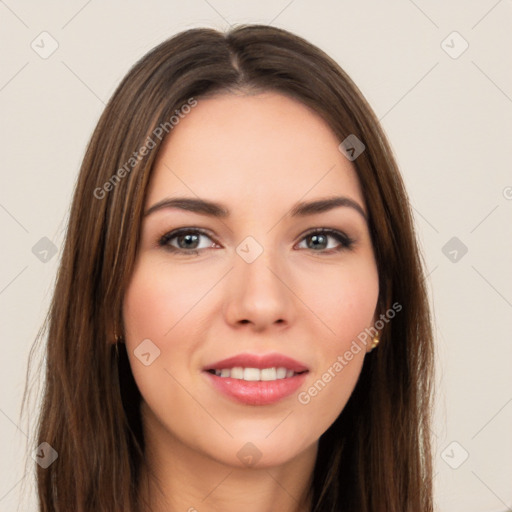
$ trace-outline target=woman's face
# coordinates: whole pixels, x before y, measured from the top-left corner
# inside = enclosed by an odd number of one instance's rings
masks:
[[[145,427],[159,447],[180,447],[183,453],[203,455],[230,466],[258,463],[259,468],[282,464],[311,448],[342,411],[356,384],[367,349],[357,337],[374,323],[378,296],[378,274],[365,215],[367,211],[353,165],[338,149],[340,142],[322,119],[304,105],[274,92],[249,96],[227,94],[197,101],[197,106],[176,125],[159,153],[150,182],[137,261],[124,301],[125,338],[132,371],[143,398],[141,410]],[[300,205],[335,197],[348,198],[340,207],[299,209]],[[162,201],[184,199],[171,207]],[[219,206],[199,205],[202,200]]]

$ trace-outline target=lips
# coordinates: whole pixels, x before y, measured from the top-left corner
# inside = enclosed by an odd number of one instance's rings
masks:
[[[203,369],[203,373],[211,385],[219,392],[238,403],[255,406],[269,405],[277,402],[293,394],[304,382],[309,370],[306,365],[281,354],[256,355],[252,354],[241,354],[236,356],[212,363]]]
[[[215,370],[230,369],[236,367],[261,369],[282,367],[291,370],[295,373],[300,373],[308,371],[308,367],[305,365],[285,355],[276,353],[259,355],[253,354],[241,354],[210,364],[203,369],[206,371]]]

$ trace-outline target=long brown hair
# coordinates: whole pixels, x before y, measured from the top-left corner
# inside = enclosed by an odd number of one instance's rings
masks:
[[[51,307],[38,339],[47,334],[45,353],[46,376],[34,447],[47,442],[58,454],[58,459],[47,468],[35,465],[40,512],[139,512],[144,509],[137,492],[144,458],[144,441],[139,410],[141,397],[132,375],[124,345],[111,344],[115,331],[123,333],[122,300],[133,269],[139,241],[142,212],[152,167],[165,135],[171,131],[185,106],[221,92],[255,93],[272,90],[293,98],[317,111],[341,141],[353,134],[364,143],[366,149],[354,163],[368,209],[370,232],[377,263],[380,287],[379,314],[397,301],[403,310],[384,328],[379,347],[366,356],[360,378],[344,410],[320,439],[311,491],[314,512],[429,512],[433,511],[430,428],[433,387],[433,335],[422,260],[417,244],[409,201],[393,156],[377,118],[360,92],[340,66],[318,48],[285,30],[263,25],[241,25],[223,33],[206,27],[186,30],[165,41],[140,59],[123,79],[105,109],[89,142],[77,181]]]

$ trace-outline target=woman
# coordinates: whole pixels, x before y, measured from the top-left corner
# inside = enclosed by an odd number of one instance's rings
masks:
[[[188,29],[158,46],[141,59],[122,80],[99,121],[84,158],[74,196],[60,269],[48,322],[47,371],[37,442],[43,460],[52,449],[52,462],[36,466],[40,511],[136,511],[193,510],[413,512],[433,511],[431,453],[429,434],[433,370],[432,330],[423,273],[406,192],[379,122],[354,84],[333,60],[308,42],[284,30],[260,25],[235,27],[225,34],[209,29]]]

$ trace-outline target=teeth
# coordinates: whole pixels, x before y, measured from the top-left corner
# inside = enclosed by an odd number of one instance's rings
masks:
[[[242,367],[235,367],[231,369],[231,377],[237,379],[243,379],[244,377],[244,371]]]
[[[278,367],[280,368],[277,368],[277,379],[282,379],[286,377],[287,369],[282,367]]]
[[[295,373],[294,371],[283,367],[276,367],[262,369],[252,368],[235,367],[230,369],[215,370],[215,375],[224,378],[229,377],[241,380],[250,381],[271,381],[293,377]]]
[[[265,368],[260,371],[260,380],[265,381],[269,381],[276,380],[277,376],[277,373],[276,368]]]
[[[250,381],[259,381],[261,372],[259,369],[253,368],[245,368],[243,372],[243,380]]]

